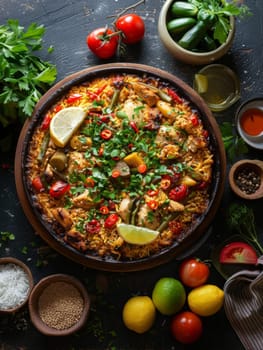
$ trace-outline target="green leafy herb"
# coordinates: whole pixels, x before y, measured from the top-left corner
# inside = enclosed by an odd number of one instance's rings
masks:
[[[230,161],[233,161],[234,158],[240,155],[248,153],[248,148],[246,144],[243,139],[236,134],[233,124],[229,122],[225,122],[220,125],[220,128],[224,145],[227,155]]]
[[[235,17],[240,16],[238,17],[243,17],[251,14],[249,9],[245,4],[240,5],[240,1],[236,0],[229,1],[223,0],[189,0],[189,2],[197,6],[199,10],[201,9],[206,11],[210,15],[214,16],[215,20],[214,22],[213,37],[214,39],[219,41],[220,44],[224,43],[226,40],[231,27],[230,24],[229,17],[233,16]]]
[[[15,240],[15,235],[13,233],[6,231],[0,231],[0,235],[1,241],[6,241],[4,242],[11,240]]]
[[[18,20],[9,19],[6,25],[0,25],[0,126],[5,127],[11,124],[18,121],[23,123],[27,117],[31,116],[35,105],[43,94],[56,79],[57,70],[55,66],[48,62],[46,62],[34,55],[34,52],[42,49],[42,38],[45,32],[44,26],[33,23],[24,31],[24,27],[20,26]],[[50,53],[53,49],[49,48]]]
[[[261,254],[263,254],[263,248],[260,243],[258,237],[256,229],[255,220],[253,209],[248,207],[244,204],[232,203],[229,207],[227,217],[227,222],[231,230],[236,231],[242,236],[247,239],[258,249]]]

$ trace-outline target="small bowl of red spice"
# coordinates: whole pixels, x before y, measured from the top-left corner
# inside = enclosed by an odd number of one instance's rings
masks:
[[[90,298],[84,285],[75,277],[65,274],[53,274],[42,279],[36,284],[31,293],[29,300],[29,311],[31,320],[35,327],[43,334],[49,336],[66,336],[74,333],[81,329],[85,324],[88,318],[90,307]]]
[[[244,199],[252,200],[257,199],[263,197],[263,161],[258,160],[254,160],[244,159],[246,160],[241,160],[237,162],[230,168],[229,175],[229,183],[231,188],[235,194]]]
[[[263,98],[254,98],[243,103],[238,109],[236,113],[236,124],[238,132],[245,142],[252,147],[258,149],[263,149]]]

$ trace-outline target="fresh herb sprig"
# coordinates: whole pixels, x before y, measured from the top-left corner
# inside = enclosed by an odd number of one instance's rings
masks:
[[[247,5],[242,4],[237,0],[228,1],[224,0],[187,0],[196,6],[200,9],[204,10],[210,15],[214,16],[215,19],[214,24],[213,38],[222,44],[226,41],[230,28],[230,24],[229,17],[233,16],[236,17],[244,17],[252,14]]]
[[[44,26],[33,23],[25,30],[24,27],[20,26],[18,20],[10,19],[6,25],[0,25],[0,125],[4,128],[11,124],[18,122],[23,123],[27,117],[31,116],[35,105],[46,90],[56,79],[57,70],[55,66],[48,62],[44,61],[35,55],[35,52],[42,49],[42,39],[45,32]],[[48,51],[52,51],[51,47]]]
[[[234,129],[234,125],[230,122],[223,122],[220,126],[220,127],[222,138],[226,152],[227,155],[230,161],[233,161],[235,157],[237,157],[240,155],[248,153],[248,148],[246,144],[242,138],[238,136]]]
[[[236,231],[242,236],[251,242],[258,250],[263,255],[263,246],[260,244],[256,228],[254,213],[252,208],[250,208],[243,204],[236,203],[232,203],[228,208],[227,221],[229,227],[232,231]]]

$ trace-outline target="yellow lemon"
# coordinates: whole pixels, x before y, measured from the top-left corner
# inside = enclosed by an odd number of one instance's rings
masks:
[[[147,332],[152,326],[155,320],[156,312],[155,307],[152,300],[149,296],[134,296],[129,299],[125,304],[123,308],[122,316],[125,326],[129,329],[137,333],[141,334]]]
[[[117,225],[117,230],[120,236],[127,242],[131,244],[137,244],[142,245],[150,243],[159,235],[159,232],[154,230],[143,227],[136,226],[128,224],[121,223]]]
[[[80,126],[84,120],[86,115],[85,111],[79,107],[69,107],[61,110],[52,118],[50,125],[50,135],[54,142],[58,147],[64,147],[70,139]]]
[[[164,277],[159,279],[155,285],[152,294],[152,299],[156,308],[157,308],[159,312],[165,315],[171,315],[181,310],[185,303],[186,299],[186,293],[184,287],[181,282],[174,278],[170,277]]]
[[[208,284],[195,288],[189,292],[188,297],[188,305],[191,310],[192,311],[201,316],[209,316],[214,314],[220,310],[223,305],[224,301],[224,291],[217,286],[211,284]]]
[[[196,90],[199,94],[201,94],[207,92],[208,86],[208,81],[206,76],[202,74],[198,74],[197,72],[194,77],[194,82]]]

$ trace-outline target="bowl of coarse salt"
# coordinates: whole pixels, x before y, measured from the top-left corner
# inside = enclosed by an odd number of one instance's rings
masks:
[[[66,336],[76,332],[84,326],[88,318],[90,307],[90,298],[84,285],[75,277],[65,274],[55,274],[42,278],[34,287],[29,298],[29,312],[32,323],[38,331],[47,336]]]
[[[7,257],[3,258],[0,258],[0,313],[15,313],[24,306],[27,302],[32,289],[34,284],[33,277],[31,271],[28,266],[21,261],[15,258],[11,257]]]

